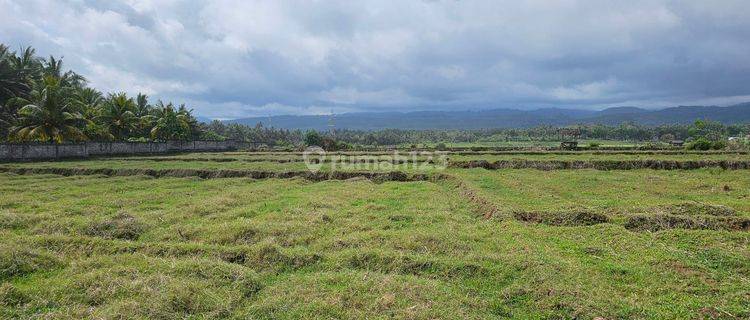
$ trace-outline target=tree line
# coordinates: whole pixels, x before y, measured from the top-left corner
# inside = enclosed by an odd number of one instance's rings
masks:
[[[678,124],[672,125],[649,126],[627,123],[617,126],[595,125],[580,125],[563,128],[551,126],[544,126],[520,129],[511,128],[478,130],[418,130],[388,129],[373,131],[342,129],[331,131],[308,131],[268,128],[259,123],[253,127],[241,124],[213,121],[206,127],[209,131],[231,139],[267,145],[271,147],[292,147],[304,145],[315,145],[324,146],[334,149],[343,149],[372,146],[411,145],[450,143],[502,142],[519,141],[557,141],[573,139],[630,141],[637,142],[657,142],[668,143],[678,140],[689,142],[703,140],[711,142],[712,148],[721,146],[721,142],[730,137],[746,137],[750,132],[750,124],[741,124],[725,125],[718,122],[698,119],[695,123],[687,125]],[[564,133],[574,131],[578,134],[574,137]]]
[[[63,143],[89,140],[106,141],[186,140],[206,138],[216,138],[201,125],[185,105],[176,106],[169,102],[158,101],[152,105],[143,93],[131,98],[125,93],[103,93],[88,86],[85,78],[71,70],[64,69],[62,60],[54,57],[44,58],[37,56],[33,48],[28,47],[17,52],[10,50],[8,46],[0,44],[0,141],[20,142],[31,141]]]

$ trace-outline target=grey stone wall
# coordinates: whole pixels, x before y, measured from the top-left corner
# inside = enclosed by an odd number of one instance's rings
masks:
[[[178,141],[156,142],[91,142],[64,144],[45,144],[41,143],[19,144],[0,144],[0,161],[22,161],[48,159],[75,158],[86,158],[92,156],[150,154],[177,152],[191,152],[224,151],[235,150],[243,144],[230,140],[225,141]]]

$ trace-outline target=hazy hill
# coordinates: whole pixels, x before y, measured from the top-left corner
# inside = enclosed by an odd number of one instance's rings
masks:
[[[649,110],[633,107],[617,107],[598,111],[552,108],[531,110],[499,109],[476,111],[424,111],[401,113],[395,112],[373,113],[355,113],[337,114],[334,118],[335,128],[374,130],[389,128],[408,129],[470,129],[493,128],[522,128],[543,125],[561,126],[575,124],[600,124],[615,125],[625,122],[632,122],[647,125],[690,123],[698,119],[709,119],[719,121],[726,124],[750,122],[750,102],[727,107],[707,106],[683,106],[654,110]],[[282,116],[247,118],[225,121],[250,125],[254,125],[260,122],[267,126],[292,129],[311,129],[324,130],[328,128],[331,117],[327,115],[314,115],[310,116]]]

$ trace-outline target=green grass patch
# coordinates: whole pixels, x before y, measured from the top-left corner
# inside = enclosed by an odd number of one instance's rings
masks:
[[[582,170],[568,171],[449,169],[455,180],[429,181],[385,181],[381,183],[359,179],[316,182],[300,178],[278,179],[171,177],[82,175],[78,176],[0,174],[0,318],[250,318],[271,319],[326,318],[471,319],[504,318],[673,318],[750,317],[750,232],[702,227],[710,223],[748,218],[749,177],[725,170],[658,171],[650,170],[608,171]],[[479,201],[470,200],[468,190],[512,219],[485,219],[477,213]],[[76,161],[71,167],[110,166],[111,161]],[[455,181],[465,184],[465,189],[456,188]]]

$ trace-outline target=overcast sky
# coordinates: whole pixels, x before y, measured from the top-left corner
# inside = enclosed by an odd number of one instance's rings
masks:
[[[31,45],[44,55],[64,56],[66,65],[85,76],[92,86],[104,91],[144,92],[155,98],[188,103],[201,117],[224,118],[286,114],[312,114],[369,111],[455,110],[490,108],[570,107],[592,109],[628,105],[655,107],[685,104],[728,104],[750,101],[750,0],[612,1],[545,1],[382,1],[283,1],[71,0],[0,0],[0,41],[14,48]]]

